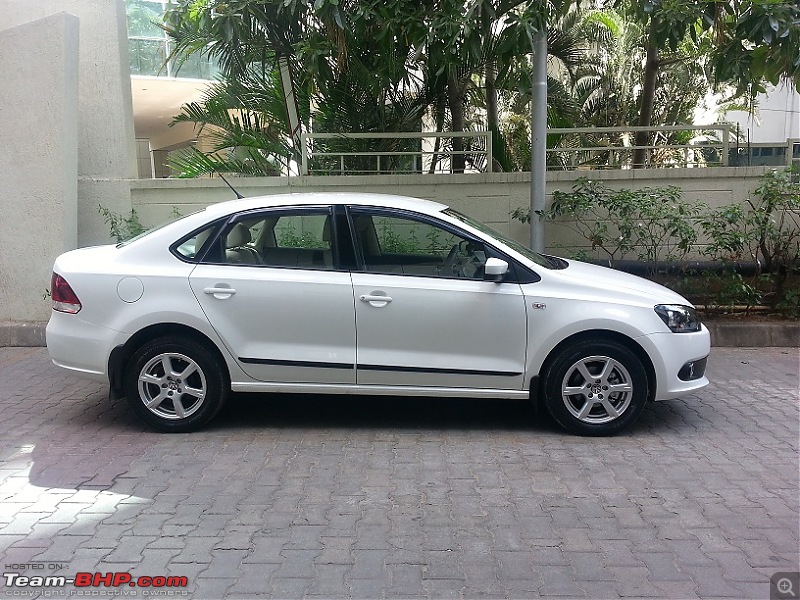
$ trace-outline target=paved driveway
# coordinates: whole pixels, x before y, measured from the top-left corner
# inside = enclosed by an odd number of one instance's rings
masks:
[[[51,366],[44,349],[0,348],[0,556],[5,572],[27,577],[113,572],[136,577],[186,576],[188,588],[112,587],[48,589],[43,598],[71,593],[208,598],[450,598],[566,596],[571,597],[769,598],[769,577],[777,571],[798,571],[799,535],[798,447],[800,354],[797,349],[714,349],[708,373],[714,384],[701,393],[651,407],[631,431],[612,439],[577,438],[562,433],[548,418],[537,419],[524,402],[386,398],[236,396],[206,431],[186,435],[163,435],[144,430],[122,401],[109,401],[105,387],[66,376]],[[12,587],[7,574],[0,584],[1,597],[41,591],[41,587]]]

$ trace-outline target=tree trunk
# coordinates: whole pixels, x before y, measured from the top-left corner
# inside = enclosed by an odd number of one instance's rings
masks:
[[[489,62],[485,68],[485,80],[487,123],[487,127],[492,137],[493,148],[495,153],[501,150],[501,141],[499,125],[498,96],[496,85],[496,62]],[[503,167],[497,159],[493,157],[492,171],[497,172],[503,171]],[[490,165],[487,164],[486,169],[489,170]]]
[[[435,103],[435,109],[436,133],[442,133],[444,128],[445,114],[445,104],[443,100],[437,99]],[[437,137],[435,140],[433,152],[429,172],[429,174],[434,174],[440,158],[438,154],[441,146],[441,138]]]
[[[453,132],[462,132],[464,129],[464,108],[463,103],[464,95],[461,89],[461,86],[455,73],[451,73],[448,77],[447,91],[448,99],[448,103],[451,115],[451,128]],[[452,173],[464,173],[466,163],[464,154],[453,154],[451,158]],[[464,147],[463,138],[455,136],[452,140],[452,148],[453,152],[462,152]]]
[[[486,108],[487,114],[487,126],[490,131],[496,131],[499,127],[498,100],[498,95],[496,85],[496,64],[493,62],[486,64],[485,71]]]
[[[658,23],[657,19],[653,17],[650,24],[650,32],[648,38],[647,52],[642,92],[641,97],[638,125],[646,127],[651,125],[657,79],[660,66],[660,60],[656,43],[654,31]],[[633,168],[642,168],[646,166],[649,150],[642,148],[633,150]],[[647,146],[652,136],[649,131],[637,131],[633,143],[637,146]]]

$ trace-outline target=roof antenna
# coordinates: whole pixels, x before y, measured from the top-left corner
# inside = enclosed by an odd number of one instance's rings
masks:
[[[231,184],[221,173],[221,172],[215,170],[217,174],[224,182],[234,193],[236,195],[237,199],[244,199],[244,196],[239,193]]]

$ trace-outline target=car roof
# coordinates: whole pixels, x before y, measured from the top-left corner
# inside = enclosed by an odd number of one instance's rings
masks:
[[[446,209],[446,205],[437,202],[404,196],[372,193],[330,192],[317,192],[313,193],[301,193],[281,194],[246,198],[217,203],[207,207],[205,213],[210,216],[220,216],[237,212],[273,207],[329,204],[374,206],[410,210],[423,213],[434,214]]]

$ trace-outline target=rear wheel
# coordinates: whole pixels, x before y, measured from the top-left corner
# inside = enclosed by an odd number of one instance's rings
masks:
[[[630,426],[637,419],[645,405],[649,394],[648,378],[641,360],[625,346],[610,340],[585,340],[563,349],[553,359],[545,373],[545,402],[549,412],[558,423],[573,433],[598,436],[615,434]]]
[[[217,358],[197,342],[188,339],[165,337],[147,343],[134,353],[129,363],[125,378],[125,388],[128,401],[133,409],[141,419],[154,428],[167,432],[187,432],[196,430],[206,424],[223,407],[228,391],[227,378]]]

